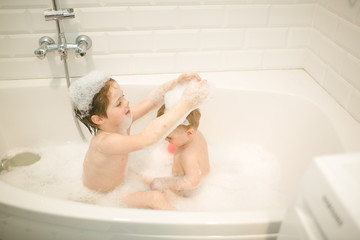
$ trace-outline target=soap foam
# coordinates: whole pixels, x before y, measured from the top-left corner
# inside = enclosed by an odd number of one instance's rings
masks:
[[[94,96],[103,88],[106,83],[110,78],[105,73],[95,70],[79,79],[73,81],[69,88],[69,96],[73,105],[76,109],[80,111],[82,118],[88,115],[90,110],[91,110],[91,106]]]
[[[181,98],[183,94],[183,93],[188,85],[189,84],[178,84],[171,90],[167,92],[164,96],[165,107],[165,111],[167,111],[173,107]]]
[[[39,194],[51,197],[95,204],[112,207],[122,207],[119,199],[129,192],[150,190],[142,181],[142,175],[149,178],[171,176],[171,171],[173,155],[169,154],[167,150],[167,142],[163,141],[155,146],[138,151],[130,154],[127,175],[125,181],[112,192],[106,194],[93,192],[82,185],[82,169],[83,159],[88,147],[87,143],[71,143],[55,146],[49,146],[30,150],[40,154],[42,159],[32,165],[24,167],[17,167],[8,171],[3,171],[0,175],[0,180],[17,187]],[[193,211],[220,211],[259,210],[283,207],[285,203],[284,196],[280,189],[281,177],[281,170],[280,165],[274,154],[258,146],[244,145],[237,143],[230,145],[213,144],[209,142],[209,153],[211,164],[211,171],[202,181],[199,187],[190,193],[190,197],[176,200],[172,203],[180,210]],[[19,148],[18,153],[24,150]]]
[[[201,103],[203,103],[208,100],[211,96],[213,91],[213,86],[208,82],[202,83],[204,84],[201,88],[197,87],[200,82],[193,80],[186,83],[176,85],[173,89],[167,92],[164,96],[165,112],[169,111],[183,96],[185,91],[187,91],[186,96],[188,98],[193,98],[188,100],[194,105],[194,108],[184,115],[182,119],[181,118],[176,126],[181,125],[189,126],[189,122],[186,118],[189,113],[193,110],[199,107]],[[198,96],[195,99],[194,96]]]

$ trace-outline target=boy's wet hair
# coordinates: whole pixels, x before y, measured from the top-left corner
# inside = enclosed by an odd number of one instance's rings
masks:
[[[93,123],[90,116],[97,115],[101,117],[107,117],[107,115],[106,111],[109,105],[109,97],[108,95],[110,86],[115,80],[110,78],[100,90],[99,92],[94,95],[89,113],[86,116],[82,117],[83,113],[77,109],[75,107],[74,109],[75,115],[87,128],[92,135],[96,135],[99,129],[97,124]]]
[[[186,118],[187,119],[189,123],[188,125],[181,124],[178,126],[182,126],[186,128],[187,129],[191,127],[195,128],[193,129],[198,129],[200,119],[201,115],[200,110],[198,109],[196,109],[191,112],[190,112]],[[164,114],[165,110],[165,104],[163,104],[159,109],[157,113],[157,117],[159,117]]]

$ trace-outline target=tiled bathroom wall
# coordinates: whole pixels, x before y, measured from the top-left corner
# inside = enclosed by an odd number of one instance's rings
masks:
[[[59,0],[62,8],[75,7],[76,19],[63,20],[68,42],[73,43],[78,34],[86,34],[92,38],[93,46],[85,58],[76,59],[72,52],[69,58],[71,75],[76,76],[81,75],[94,68],[102,69],[110,74],[127,74],[202,71],[217,71],[259,69],[302,68],[305,50],[309,43],[314,9],[314,0],[256,0],[250,1],[238,0],[97,0]],[[64,76],[59,54],[49,53],[46,60],[35,59],[33,52],[38,46],[38,39],[45,35],[55,38],[55,22],[45,22],[43,10],[52,7],[51,0],[37,0],[33,1],[19,0],[1,0],[0,5],[0,70],[2,79],[34,78]]]
[[[304,68],[316,80],[346,109],[350,112],[354,118],[360,121],[360,0],[319,0],[315,8],[314,15],[312,35],[308,49],[305,55]]]
[[[358,120],[360,119],[360,0],[59,0],[62,8],[71,7],[75,9],[75,19],[63,20],[68,43],[74,43],[77,35],[85,34],[91,37],[93,44],[86,57],[76,59],[73,52],[69,52],[69,68],[71,76],[80,76],[95,68],[102,70],[111,75],[128,74],[186,72],[279,69],[304,69],[330,93],[343,106]],[[44,60],[37,59],[32,52],[38,47],[38,39],[44,35],[56,38],[54,21],[46,22],[43,15],[44,10],[52,7],[51,0],[0,0],[0,79],[18,79],[60,77],[64,76],[63,64],[58,54],[50,52]]]

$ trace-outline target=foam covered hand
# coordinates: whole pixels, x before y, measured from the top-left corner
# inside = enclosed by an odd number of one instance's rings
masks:
[[[195,79],[198,81],[202,80],[201,79],[199,75],[195,73],[192,73],[188,74],[184,74],[180,75],[177,79],[166,82],[151,92],[147,99],[151,100],[156,105],[163,103],[165,93],[171,90],[178,84],[183,84]]]
[[[193,81],[189,83],[184,92],[182,98],[183,98],[188,102],[190,103],[193,109],[197,108],[205,101],[210,97],[211,87],[210,83],[206,80],[202,80],[200,81]]]
[[[150,185],[150,187],[152,190],[156,190],[163,191],[169,188],[166,185],[165,178],[155,178]]]
[[[189,74],[183,74],[178,77],[177,82],[177,83],[182,84],[192,81],[192,80],[201,81],[201,77],[196,73],[191,73]]]

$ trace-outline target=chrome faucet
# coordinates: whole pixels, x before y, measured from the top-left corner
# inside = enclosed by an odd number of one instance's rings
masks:
[[[83,35],[79,35],[76,39],[76,43],[74,44],[67,44],[65,39],[60,37],[60,40],[58,44],[55,44],[55,42],[51,37],[45,36],[41,37],[39,40],[39,48],[34,51],[34,54],[40,59],[44,59],[48,51],[50,51],[57,50],[61,57],[67,57],[67,50],[70,49],[74,49],[75,51],[75,56],[78,57],[84,57],[86,54],[88,49],[90,49],[92,45],[92,41],[89,36]]]
[[[48,50],[51,49],[55,49],[54,47],[55,41],[51,38],[46,36],[39,38],[39,43],[40,47],[34,51],[35,55],[40,59],[44,59],[46,55]]]
[[[91,40],[88,36],[84,35],[80,35],[75,39],[76,44],[67,44],[67,48],[70,49],[74,49],[75,51],[75,56],[78,57],[84,57],[86,54],[88,49],[90,49],[92,45],[92,41]]]
[[[65,37],[61,20],[75,18],[75,14],[73,8],[63,9],[57,9],[58,4],[54,1],[55,10],[49,9],[44,11],[45,20],[48,21],[55,20],[57,25],[58,33],[58,42],[56,45],[54,40],[47,36],[43,36],[39,41],[39,48],[34,51],[35,55],[40,59],[44,59],[48,51],[57,50],[60,55],[62,60],[66,59],[68,54],[67,53],[67,49],[75,49],[75,57],[81,57],[86,56],[87,50],[91,48],[92,44],[91,38],[85,35],[81,35],[76,38],[76,44],[68,44]]]
[[[78,57],[82,57],[86,55],[87,48],[88,49],[90,49],[92,45],[92,41],[91,40],[88,36],[84,35],[81,35],[76,38],[77,49],[76,47],[75,51],[75,55]]]

